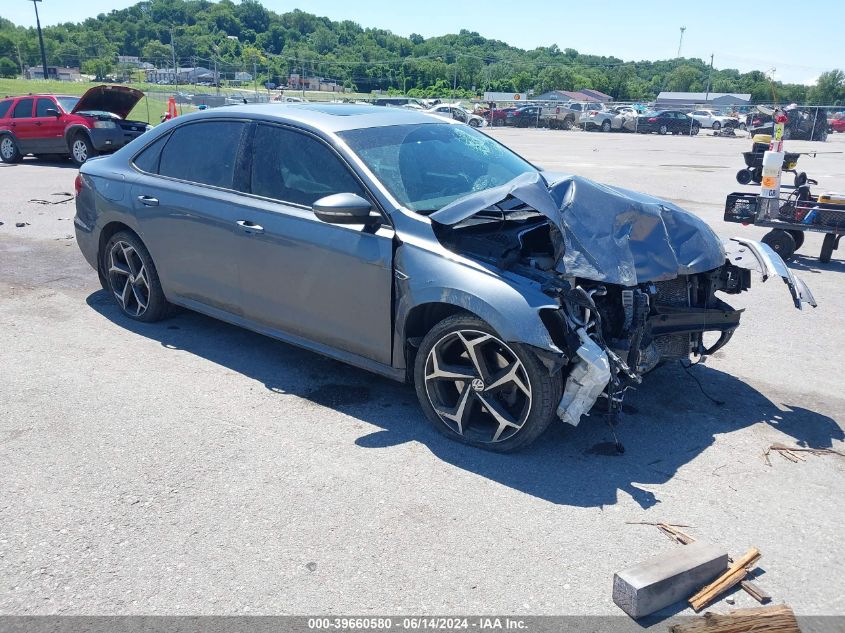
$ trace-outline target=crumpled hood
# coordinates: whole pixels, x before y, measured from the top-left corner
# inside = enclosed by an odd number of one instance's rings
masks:
[[[90,111],[99,111],[113,113],[122,119],[126,118],[144,95],[143,92],[126,86],[100,85],[92,88],[84,93],[71,113]]]
[[[664,200],[624,189],[603,185],[582,177],[569,175],[558,177],[550,186],[539,172],[528,172],[502,186],[468,195],[442,208],[430,216],[433,221],[448,225],[455,224],[510,197],[516,198],[546,216],[557,230],[551,230],[556,252],[556,270],[562,274],[626,286],[652,281],[659,281],[715,269],[725,263],[726,255],[721,241],[706,223],[696,216]]]

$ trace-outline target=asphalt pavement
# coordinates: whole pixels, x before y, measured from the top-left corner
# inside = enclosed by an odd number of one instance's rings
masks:
[[[29,159],[18,165],[0,165],[0,595],[1,614],[621,614],[611,600],[612,573],[675,545],[646,522],[676,522],[697,538],[719,543],[736,557],[754,545],[761,550],[759,585],[801,615],[845,615],[842,526],[845,521],[845,457],[807,455],[797,464],[763,452],[773,443],[845,450],[845,327],[845,249],[826,265],[817,261],[821,238],[811,235],[791,266],[813,289],[820,307],[797,311],[782,281],[771,280],[728,302],[747,309],[740,328],[727,348],[689,371],[674,363],[654,371],[625,401],[629,406],[617,429],[626,454],[615,455],[604,419],[587,418],[575,429],[556,422],[534,447],[517,455],[493,455],[449,442],[427,427],[411,388],[185,310],[161,324],[140,324],[122,317],[76,248],[72,228],[74,167]],[[541,130],[492,129],[490,134],[550,170],[572,172],[668,198],[700,215],[721,235],[761,236],[764,230],[721,222],[725,194],[742,189],[733,181],[749,139],[668,137]],[[845,191],[844,155],[801,156],[800,165],[828,189]],[[845,135],[834,135],[828,144],[788,142],[790,151],[843,151]],[[733,592],[734,606],[719,600],[713,611],[757,605],[743,592]]]

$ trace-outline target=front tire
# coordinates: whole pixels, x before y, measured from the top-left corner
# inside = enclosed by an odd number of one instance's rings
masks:
[[[0,161],[7,163],[17,163],[21,161],[23,157],[19,150],[15,139],[9,134],[0,137]]]
[[[443,320],[432,328],[423,340],[417,354],[414,369],[415,389],[425,415],[438,432],[462,443],[496,452],[513,452],[528,446],[542,434],[553,420],[561,397],[563,384],[560,374],[552,375],[531,350],[517,343],[505,343],[488,324],[469,314],[458,314]]]
[[[712,125],[712,129],[715,131],[717,131],[721,129],[721,123],[718,121],[714,121]]]
[[[80,165],[84,164],[87,160],[97,155],[97,152],[87,135],[78,132],[72,139],[70,145],[70,155],[75,164]]]
[[[123,314],[135,320],[146,322],[155,322],[167,316],[170,306],[164,295],[155,265],[148,251],[140,239],[133,232],[121,231],[114,234],[108,241],[101,255],[101,268],[108,289]]]

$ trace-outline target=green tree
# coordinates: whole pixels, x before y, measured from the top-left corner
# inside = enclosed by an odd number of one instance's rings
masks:
[[[819,77],[815,86],[811,88],[809,95],[810,102],[814,104],[823,105],[839,105],[845,102],[845,73],[839,69],[822,73]]]
[[[109,73],[113,70],[114,66],[113,58],[109,57],[101,57],[87,60],[82,64],[82,72],[86,74],[94,75],[96,81],[103,81]]]
[[[18,72],[18,65],[13,61],[7,57],[0,57],[0,77],[13,77],[17,76]]]
[[[696,90],[700,88],[700,72],[696,69],[688,65],[683,65],[674,69],[668,76],[666,86],[668,91],[686,92]]]

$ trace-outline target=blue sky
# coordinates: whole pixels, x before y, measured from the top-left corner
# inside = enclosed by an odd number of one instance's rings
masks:
[[[296,2],[285,0],[262,0],[263,5],[279,13],[297,8],[337,20],[350,19],[366,27],[385,28],[403,36],[415,32],[427,37],[467,29],[525,49],[555,43],[561,48],[571,47],[586,53],[614,55],[625,60],[673,58],[677,53],[681,25],[686,27],[681,55],[708,60],[712,52],[716,68],[775,70],[775,77],[785,82],[810,83],[823,71],[845,66],[845,39],[842,25],[845,8],[840,0],[820,0],[807,4],[803,0],[758,2],[732,1],[641,2],[637,0],[529,0],[525,2],[510,0],[311,0]],[[43,24],[76,21],[136,3],[132,0],[45,0],[38,5]],[[25,0],[0,0],[0,14],[18,24],[34,26],[35,21],[32,3]],[[801,30],[788,28],[796,21],[796,10],[803,13]],[[760,9],[768,11],[768,19],[761,19]]]

